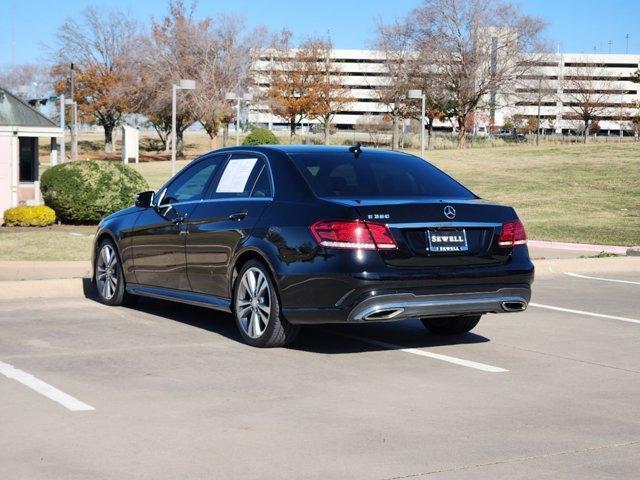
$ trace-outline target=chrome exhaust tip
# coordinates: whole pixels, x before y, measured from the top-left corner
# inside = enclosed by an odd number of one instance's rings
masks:
[[[390,309],[382,309],[371,313],[363,317],[363,320],[368,321],[373,321],[388,320],[393,318],[399,315],[404,312],[404,308],[394,308]]]
[[[509,312],[518,312],[523,311],[526,309],[526,305],[524,302],[516,301],[508,301],[506,302],[502,302],[501,305],[504,311]]]

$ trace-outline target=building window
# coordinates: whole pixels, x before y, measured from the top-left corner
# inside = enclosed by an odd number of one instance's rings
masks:
[[[19,137],[19,182],[35,182],[38,178],[38,139],[31,137]]]

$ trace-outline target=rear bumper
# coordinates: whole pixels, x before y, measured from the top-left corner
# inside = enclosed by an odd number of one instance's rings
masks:
[[[392,321],[414,318],[438,317],[459,315],[493,313],[502,313],[524,311],[528,304],[530,297],[530,290],[525,288],[502,288],[495,292],[465,293],[432,295],[397,294],[376,296],[361,302],[352,309],[348,316],[347,322]]]
[[[325,273],[297,271],[295,275],[287,275],[277,278],[283,314],[291,323],[300,324],[342,323],[398,320],[413,318],[499,313],[524,310],[529,302],[534,275],[534,267],[529,258],[527,248],[515,248],[509,262],[499,265],[462,268],[396,269],[385,266],[356,273],[336,273],[328,262]],[[401,310],[388,317],[371,315],[386,309]],[[522,308],[510,309],[507,303],[522,304]]]
[[[504,313],[524,311],[527,307],[531,296],[531,286],[524,284],[509,286],[501,286],[494,289],[482,289],[482,291],[467,291],[451,293],[420,294],[412,293],[385,293],[377,294],[373,292],[359,299],[355,305],[330,308],[284,308],[283,312],[288,321],[295,324],[354,323],[365,323],[395,321],[417,318],[439,317],[493,313]]]

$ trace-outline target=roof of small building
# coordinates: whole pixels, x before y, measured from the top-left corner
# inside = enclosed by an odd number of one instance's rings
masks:
[[[28,104],[18,98],[5,89],[0,86],[0,126],[14,126],[37,127],[58,127],[53,121]]]

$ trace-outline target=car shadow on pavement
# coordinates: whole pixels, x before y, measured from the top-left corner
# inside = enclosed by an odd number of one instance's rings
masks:
[[[425,348],[461,344],[472,344],[490,342],[488,338],[474,333],[446,336],[436,335],[428,332],[417,319],[408,321],[351,325],[329,324],[303,327],[297,340],[288,348],[292,350],[322,354],[343,354],[409,348]],[[141,298],[136,304],[126,308],[143,313],[160,317],[213,333],[241,343],[242,340],[233,317],[229,314],[205,308],[161,300]],[[89,281],[85,286],[85,297],[90,300],[99,302],[94,286]],[[378,345],[367,342],[383,342],[386,345]]]
[[[407,320],[405,321],[359,325],[322,325],[303,328],[297,342],[289,348],[323,354],[338,354],[411,348],[425,348],[461,344],[472,344],[490,342],[488,338],[471,332],[465,334],[445,336],[432,334],[426,330],[418,320]],[[382,343],[378,346],[376,342]]]

